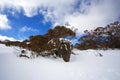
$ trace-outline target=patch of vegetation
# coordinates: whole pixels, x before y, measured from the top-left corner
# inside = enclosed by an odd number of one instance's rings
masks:
[[[57,57],[63,58],[64,61],[68,62],[70,60],[70,56],[72,48],[70,47],[74,47],[73,46],[70,41],[65,39],[65,38],[69,36],[70,37],[75,37],[76,33],[70,29],[65,27],[66,26],[57,26],[53,29],[48,30],[48,32],[44,35],[39,35],[31,36],[30,35],[29,40],[25,40],[21,42],[17,41],[9,41],[5,42],[5,45],[8,46],[18,46],[22,48],[27,49],[33,52],[33,55],[40,56],[52,56],[50,55],[54,56],[53,55]],[[50,42],[51,41],[53,42]]]
[[[107,27],[99,27],[94,30],[89,31],[87,30],[84,31],[85,35],[79,38],[79,42],[81,43],[76,44],[76,48],[81,49],[105,49],[112,48],[112,49],[116,48],[120,49],[120,22],[116,21],[117,22],[111,23],[112,24],[105,26]]]

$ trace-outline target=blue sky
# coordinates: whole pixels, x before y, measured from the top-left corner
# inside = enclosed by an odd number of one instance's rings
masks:
[[[18,40],[21,40],[26,39],[33,35],[37,35],[41,34],[39,35],[44,35],[48,30],[49,29],[52,27],[52,23],[50,21],[45,23],[44,22],[44,18],[42,14],[39,14],[32,17],[28,17],[26,16],[22,13],[17,13],[16,16],[15,16],[10,13],[6,11],[4,11],[4,14],[6,14],[9,21],[10,26],[12,26],[11,29],[4,30],[0,30],[0,35],[4,35],[10,37],[12,37]]]
[[[99,26],[104,26],[115,21],[120,21],[120,12],[119,8],[120,0],[57,0],[59,1],[53,0],[1,0],[0,3],[0,39],[3,40],[7,39],[14,40],[23,40],[28,38],[29,36],[34,35],[42,35],[46,33],[49,29],[54,27],[56,25],[64,25],[67,21],[72,26],[67,26],[68,28],[72,28],[73,26],[78,29],[77,34],[78,35],[84,34],[83,33],[83,31],[87,29],[88,30],[94,29],[95,28]]]

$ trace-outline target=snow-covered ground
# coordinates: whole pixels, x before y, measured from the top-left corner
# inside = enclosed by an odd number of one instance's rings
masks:
[[[61,59],[60,58],[56,59],[51,57],[49,58],[41,57],[34,59],[30,59],[20,58],[15,55],[16,54],[20,52],[11,47],[7,47],[1,44],[0,45],[0,80],[119,80],[120,78],[120,50],[109,50],[105,51],[101,50],[102,51],[88,50],[78,50],[74,49],[74,53],[78,55],[71,55],[71,59],[70,62],[65,62]],[[98,53],[100,53],[103,55],[102,57],[98,56],[97,52]]]

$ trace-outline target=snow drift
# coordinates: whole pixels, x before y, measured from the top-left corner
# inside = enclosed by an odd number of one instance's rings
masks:
[[[1,44],[0,45],[0,80],[119,80],[120,78],[120,57],[120,50],[108,50],[104,51],[100,50],[101,51],[91,50],[82,50],[82,51],[75,49],[72,51],[77,55],[71,55],[71,59],[70,62],[66,63],[60,58],[56,59],[51,57],[47,58],[48,57],[39,57],[35,59],[30,59],[17,57],[15,54],[19,54],[19,51],[18,51],[11,47],[7,47]],[[97,54],[100,53],[104,56],[101,57]]]

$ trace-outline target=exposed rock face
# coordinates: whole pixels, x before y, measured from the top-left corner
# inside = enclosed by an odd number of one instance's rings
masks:
[[[63,38],[53,38],[55,39],[51,39],[48,43],[49,48],[51,48],[51,50],[53,53],[54,54],[58,57],[64,58],[62,59],[66,62],[69,62],[70,60],[71,50],[72,52],[73,47],[72,43],[68,40]]]

